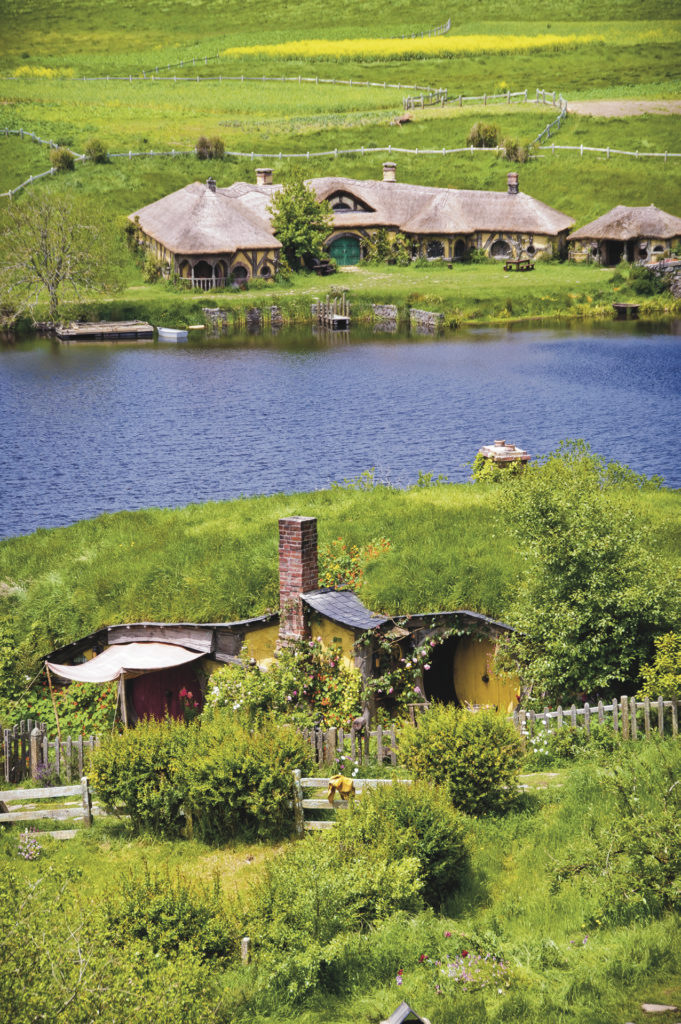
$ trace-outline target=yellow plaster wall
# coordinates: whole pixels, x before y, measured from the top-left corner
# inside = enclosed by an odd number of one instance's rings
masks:
[[[354,656],[355,636],[354,632],[322,616],[314,616],[310,619],[311,636],[315,638],[321,637],[322,645],[326,648],[340,642],[342,653],[342,658],[345,664],[350,667],[354,666]]]
[[[519,682],[515,679],[502,679],[493,673],[493,663],[496,647],[494,642],[487,640],[479,640],[464,636],[458,642],[454,657],[454,688],[457,698],[462,704],[479,705],[493,705],[501,710],[512,712],[517,704],[516,695],[519,689]],[[486,674],[489,678],[489,682],[485,683],[482,678]]]
[[[247,648],[248,657],[254,659],[261,668],[267,668],[274,659],[279,632],[279,623],[275,623],[247,632],[244,643]]]

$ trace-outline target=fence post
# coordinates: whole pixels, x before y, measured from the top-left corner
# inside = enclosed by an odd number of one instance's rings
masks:
[[[629,740],[629,728],[628,713],[629,705],[628,698],[624,695],[622,695],[620,701],[621,724],[622,732],[622,740]]]
[[[635,741],[637,738],[637,723],[636,716],[637,706],[635,697],[631,697],[629,710],[630,728],[630,738]]]
[[[240,952],[241,958],[242,963],[246,964],[250,963],[250,937],[244,936],[241,940],[240,948]]]
[[[382,726],[379,724],[376,731],[377,735],[377,759],[379,764],[383,764],[383,735]]]
[[[67,781],[71,783],[72,777],[72,741],[71,736],[68,736],[66,742],[67,775]]]
[[[575,704],[571,705],[570,716],[571,727],[576,729],[577,719],[577,712]]]
[[[328,764],[333,764],[336,758],[337,740],[337,732],[336,728],[329,728],[326,733],[326,737],[324,747],[324,761]]]
[[[390,736],[391,748],[390,759],[392,767],[396,767],[397,763],[397,742],[395,728],[394,724],[391,725]]]
[[[591,719],[591,709],[590,705],[587,701],[584,705],[584,723],[585,733],[588,739],[591,734],[590,717]]]
[[[37,780],[39,776],[39,768],[41,761],[42,733],[37,726],[30,731],[29,751],[30,775],[32,779]]]
[[[563,726],[563,710],[561,705],[558,705],[557,708],[556,727],[559,731]]]
[[[598,723],[602,725],[604,722],[604,708],[602,700],[599,700],[598,705]]]
[[[650,702],[647,695],[644,699],[644,722],[645,736],[646,740],[650,740]]]
[[[10,738],[11,734],[9,729],[3,729],[3,742],[4,764],[4,774],[5,782],[9,783],[11,781],[10,776],[11,765],[10,750]]]
[[[614,733],[618,733],[619,730],[618,726],[619,710],[619,706],[617,700],[613,697],[612,711],[613,723],[613,729]]]
[[[302,774],[300,769],[293,770],[293,800],[296,834],[300,837],[304,837],[304,813],[302,801],[303,799],[303,793],[301,781]]]
[[[672,734],[675,738],[678,734],[678,723],[677,702],[677,698],[672,698],[671,703],[671,720]]]
[[[82,777],[81,780],[82,800],[83,812],[83,824],[87,827],[91,826],[93,820],[91,802],[91,796],[87,777]]]
[[[660,737],[664,737],[664,705],[663,698],[660,696],[658,699],[658,728]]]

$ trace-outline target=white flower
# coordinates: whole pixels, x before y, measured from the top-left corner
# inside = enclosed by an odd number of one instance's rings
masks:
[[[220,690],[218,685],[214,685],[212,689],[212,692],[213,696],[218,697],[220,694]]]

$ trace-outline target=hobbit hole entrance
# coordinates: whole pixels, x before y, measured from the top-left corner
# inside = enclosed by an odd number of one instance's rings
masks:
[[[337,263],[340,266],[356,265],[360,261],[361,255],[359,239],[355,236],[343,236],[334,240],[329,247],[329,254]]]
[[[490,255],[495,259],[501,260],[510,258],[513,255],[511,247],[506,241],[499,239],[494,242],[490,248]]]
[[[185,707],[197,715],[203,706],[204,700],[198,673],[191,663],[154,672],[147,672],[130,679],[126,683],[126,689],[131,721],[147,718],[161,721],[168,715],[172,718],[181,720],[185,715]],[[182,691],[193,696],[180,696]],[[200,707],[194,707],[195,701]]]
[[[430,701],[436,701],[442,703],[459,703],[456,696],[454,680],[454,655],[459,641],[459,637],[449,637],[432,649],[429,659],[430,669],[423,672],[423,686],[426,698]]]

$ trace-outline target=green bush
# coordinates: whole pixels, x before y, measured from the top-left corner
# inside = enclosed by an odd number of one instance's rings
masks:
[[[108,151],[101,139],[95,137],[91,139],[85,144],[84,153],[87,158],[94,163],[100,164],[109,163]]]
[[[174,958],[189,951],[201,958],[225,962],[236,958],[239,931],[235,922],[228,919],[223,906],[223,897],[218,876],[214,878],[212,886],[196,881],[190,882],[179,873],[175,874],[145,871],[141,874],[130,874],[122,879],[104,904],[109,941],[116,946],[125,946],[134,941],[143,941],[149,944],[154,953]]]
[[[520,163],[525,163],[529,160],[530,154],[530,148],[511,138],[505,138],[501,140],[500,145],[505,151],[505,158],[510,161]]]
[[[70,149],[64,146],[60,146],[51,150],[50,155],[50,161],[53,168],[57,171],[73,171],[75,165],[74,156]]]
[[[474,815],[504,812],[517,798],[517,780],[522,758],[521,743],[513,724],[501,714],[485,709],[474,713],[449,705],[436,705],[419,718],[418,726],[406,725],[401,734],[401,750],[405,766],[418,777],[444,786],[455,808]]]
[[[183,787],[188,830],[195,836],[209,842],[223,842],[236,836],[261,839],[290,832],[293,820],[290,806],[293,768],[299,768],[306,772],[312,769],[312,756],[309,746],[294,729],[268,721],[253,730],[245,717],[235,717],[234,712],[216,711],[196,721],[190,731],[189,741],[180,772]]]
[[[638,695],[639,699],[647,697],[652,698],[662,697],[666,700],[681,698],[681,633],[670,632],[654,638],[655,656],[652,663],[642,667],[641,672],[643,683]]]
[[[419,861],[424,897],[429,903],[438,904],[451,892],[458,888],[467,860],[466,834],[467,826],[464,816],[453,808],[446,792],[425,782],[417,782],[410,786],[395,784],[377,787],[364,793],[361,799],[355,800],[347,813],[340,816],[333,838],[346,857],[353,852],[357,856],[368,847],[373,847],[387,859],[414,856]]]
[[[178,770],[183,758],[190,731],[181,723],[169,720],[164,722],[147,721],[119,735],[111,735],[104,738],[102,744],[92,755],[90,773],[92,784],[98,796],[110,810],[124,805],[136,830],[149,830],[160,836],[175,837],[182,833],[183,821],[181,810],[185,795],[183,784],[178,777]]]
[[[480,122],[476,122],[472,127],[467,138],[467,145],[477,148],[493,148],[497,146],[498,142],[498,127],[494,124],[488,124]]]

